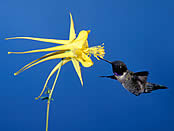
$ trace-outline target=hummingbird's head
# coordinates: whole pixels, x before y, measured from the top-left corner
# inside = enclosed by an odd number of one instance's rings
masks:
[[[117,76],[123,75],[123,73],[127,71],[127,67],[126,64],[121,61],[113,61],[112,64],[113,71],[115,75],[119,75]]]
[[[103,58],[99,58],[101,59],[111,64],[112,64],[113,73],[118,76],[123,75],[123,73],[127,71],[127,67],[126,64],[125,64],[121,61],[114,61],[112,62]]]

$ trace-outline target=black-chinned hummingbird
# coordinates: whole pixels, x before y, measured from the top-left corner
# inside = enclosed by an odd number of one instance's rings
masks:
[[[137,72],[133,72],[127,69],[127,68],[126,64],[121,61],[114,61],[112,62],[102,58],[99,58],[111,64],[112,65],[113,75],[109,76],[102,76],[100,77],[105,77],[117,80],[121,83],[123,87],[133,94],[137,96],[138,96],[143,93],[150,93],[154,90],[163,89],[167,89],[167,87],[160,85],[147,82],[148,71]]]

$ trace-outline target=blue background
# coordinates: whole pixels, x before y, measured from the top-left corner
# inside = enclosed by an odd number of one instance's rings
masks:
[[[79,79],[71,63],[64,65],[61,71],[54,93],[54,100],[51,104],[49,127],[49,131],[131,131],[174,131],[174,89],[173,85],[174,49],[174,4],[173,0],[89,0],[87,1],[79,0],[0,0],[0,32],[1,80],[0,92],[1,105],[0,110],[1,114],[0,119],[0,131],[41,131],[45,130],[46,101],[37,101],[34,99],[40,92],[51,69],[57,64],[57,60],[49,61],[36,66],[24,72],[17,76],[13,76],[13,73],[31,61],[42,56],[45,53],[39,53],[20,55],[8,55],[7,51],[20,51],[44,48],[54,46],[54,44],[47,43],[28,40],[10,40],[6,41],[5,38],[19,36],[28,36],[45,38],[68,39],[69,31],[69,12],[72,12],[73,17],[75,24],[76,34],[83,29],[91,30],[88,40],[90,46],[98,45],[104,42],[106,51],[105,58],[109,60],[121,60],[125,62],[130,70],[137,71],[148,70],[150,73],[148,80],[152,82],[168,86],[169,90],[158,90],[150,94],[146,94],[136,97],[124,89],[119,82],[113,80],[97,77],[101,75],[108,75],[112,74],[111,66],[103,61],[98,61],[94,58],[94,66],[90,68],[82,68],[84,87],[81,87]],[[51,86],[53,79],[48,85]]]

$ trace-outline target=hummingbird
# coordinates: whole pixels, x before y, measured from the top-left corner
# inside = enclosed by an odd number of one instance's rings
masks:
[[[143,93],[150,93],[155,90],[162,89],[167,89],[167,87],[165,86],[160,85],[147,82],[147,78],[149,73],[148,71],[137,72],[133,72],[129,70],[128,69],[125,63],[121,61],[114,61],[112,62],[107,60],[103,58],[99,58],[111,64],[112,65],[113,75],[109,76],[99,76],[101,77],[105,77],[110,78],[116,80],[117,80],[121,83],[123,87],[133,94],[137,96],[138,96]]]

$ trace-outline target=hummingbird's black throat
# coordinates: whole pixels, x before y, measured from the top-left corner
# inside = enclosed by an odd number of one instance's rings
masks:
[[[118,74],[119,73],[114,72],[114,75],[118,76],[122,76]]]

